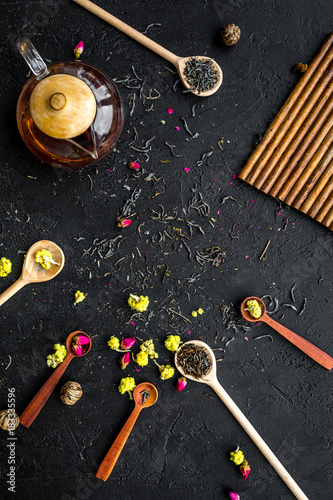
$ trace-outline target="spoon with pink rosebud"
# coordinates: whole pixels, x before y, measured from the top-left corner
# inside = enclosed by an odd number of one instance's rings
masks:
[[[80,357],[86,355],[89,351],[91,347],[91,339],[87,334],[81,331],[74,331],[68,337],[66,343],[67,355],[63,362],[57,367],[53,373],[41,388],[26,408],[20,417],[20,423],[24,426],[29,428],[47,401],[58,382],[68,366],[71,360],[76,357]]]

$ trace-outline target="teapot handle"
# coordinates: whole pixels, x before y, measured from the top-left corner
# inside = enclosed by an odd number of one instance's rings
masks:
[[[18,50],[25,60],[31,70],[36,76],[40,75],[46,71],[47,71],[47,67],[44,61],[31,42],[29,38],[24,37],[16,40],[16,46]]]

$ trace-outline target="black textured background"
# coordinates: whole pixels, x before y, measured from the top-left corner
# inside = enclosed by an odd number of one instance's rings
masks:
[[[125,370],[139,382],[147,380],[157,385],[160,398],[154,407],[143,411],[107,483],[95,479],[96,470],[133,407],[131,402],[116,390],[123,373],[118,364],[118,355],[105,345],[110,335],[153,338],[162,363],[173,359],[162,345],[167,334],[179,331],[183,340],[202,338],[225,359],[217,364],[221,383],[311,500],[333,498],[332,415],[331,373],[309,359],[266,325],[254,326],[245,335],[222,322],[221,304],[230,305],[235,314],[245,296],[269,294],[279,300],[279,310],[273,317],[332,355],[332,232],[313,220],[267,196],[235,178],[299,78],[290,68],[297,62],[309,62],[333,28],[331,1],[198,0],[162,2],[156,1],[102,0],[97,3],[142,32],[151,23],[161,23],[148,29],[148,36],[178,55],[208,55],[215,58],[224,71],[224,82],[218,93],[205,99],[181,92],[171,65],[69,0],[19,2],[11,0],[1,3],[0,92],[1,125],[0,212],[0,253],[13,261],[13,272],[0,282],[0,293],[20,276],[24,252],[38,239],[50,239],[62,247],[67,261],[62,273],[50,283],[27,286],[0,308],[0,408],[6,408],[8,388],[16,389],[16,408],[19,415],[53,370],[44,363],[55,342],[63,342],[69,333],[79,328],[93,336],[93,348],[87,357],[73,360],[61,382],[30,429],[19,427],[16,432],[16,494],[7,491],[7,434],[1,430],[1,498],[29,499],[206,500],[227,498],[229,489],[238,492],[243,500],[285,500],[295,498],[215,394],[206,386],[190,382],[181,394],[175,390],[175,380],[161,381],[154,363],[137,373],[133,363]],[[86,45],[81,59],[101,69],[112,79],[131,73],[131,65],[146,82],[146,90],[156,88],[162,97],[142,104],[138,99],[132,118],[129,114],[128,95],[138,91],[118,85],[126,110],[125,130],[115,152],[91,169],[72,173],[53,169],[35,159],[21,140],[15,124],[15,105],[29,69],[11,44],[15,35],[28,35],[46,61],[71,60],[73,47],[82,39]],[[142,292],[150,296],[149,320],[129,325],[130,312],[126,302],[130,291]],[[120,231],[115,224],[116,215],[135,187],[142,189],[134,211],[141,216],[128,228]],[[74,407],[65,407],[58,397],[60,385],[70,379],[82,384],[84,395]],[[94,240],[110,239],[119,235],[127,236],[111,259],[103,260],[90,250]],[[195,254],[216,245],[228,252],[224,263],[217,268],[197,263]],[[219,40],[220,27],[229,21],[239,25],[243,35],[234,48],[223,47]],[[246,483],[227,456],[239,444],[253,469]],[[134,139],[133,126],[137,129],[141,144],[154,135],[148,163],[144,156],[135,157],[127,145]],[[136,159],[160,181],[135,180],[126,162]],[[208,218],[188,206],[189,200],[199,192],[211,208]],[[150,219],[161,203],[167,215],[180,218],[164,223]],[[73,306],[74,293],[78,289],[89,295],[83,303]],[[163,310],[169,306],[191,320],[191,324]],[[199,137],[189,141],[181,117]],[[159,233],[167,228],[174,237],[159,243]],[[196,164],[208,150],[214,152],[201,167]],[[195,227],[191,236],[186,220],[199,224],[205,234]],[[295,283],[295,310],[283,304],[292,304],[290,290]],[[185,240],[191,255],[177,235],[177,229],[190,238]],[[190,313],[201,306],[205,314],[195,319]],[[178,157],[173,157],[165,141],[175,145]],[[258,260],[268,240],[267,260]],[[308,302],[303,315],[299,315],[305,296]],[[217,144],[223,136],[222,150]],[[169,273],[163,280],[167,264]]]

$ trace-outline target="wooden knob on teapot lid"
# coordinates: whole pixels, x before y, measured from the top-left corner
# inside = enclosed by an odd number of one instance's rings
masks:
[[[50,106],[55,110],[60,110],[64,108],[66,104],[67,100],[65,95],[64,94],[60,92],[57,92],[51,95],[49,102]]]
[[[67,74],[58,74],[49,76],[43,79],[36,85],[31,94],[29,104],[29,108],[31,116],[35,124],[41,131],[50,136],[61,139],[67,139],[77,137],[88,129],[94,120],[96,113],[96,100],[94,94],[87,84],[78,78]]]

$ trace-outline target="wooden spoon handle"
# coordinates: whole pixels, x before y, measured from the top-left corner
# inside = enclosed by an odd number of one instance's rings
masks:
[[[180,58],[174,54],[136,30],[131,27],[95,4],[88,0],[74,0],[75,2],[113,26],[134,39],[151,50],[175,65]]]
[[[230,397],[217,380],[210,383],[209,384],[230,411],[262,453],[278,474],[298,500],[308,500],[308,498],[300,488],[284,467],[255,429],[242,412]]]
[[[69,363],[74,357],[72,353],[69,353],[64,360],[53,373],[41,388],[26,408],[20,417],[20,424],[28,428],[36,418],[48,399],[61,377],[65,371]]]
[[[0,295],[0,306],[4,304],[7,300],[28,283],[21,277],[15,282],[6,290]]]
[[[107,480],[114,467],[123,448],[130,434],[140,412],[143,407],[136,405],[133,410],[127,421],[114,442],[109,451],[103,460],[97,472],[96,477],[105,481]]]
[[[333,367],[333,358],[300,336],[285,327],[265,314],[262,320],[270,326],[287,339],[311,358],[324,367],[330,371]]]

